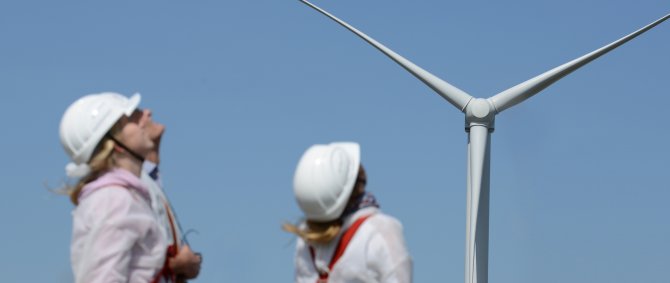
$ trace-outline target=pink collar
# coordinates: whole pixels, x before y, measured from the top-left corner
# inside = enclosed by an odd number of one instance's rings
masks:
[[[140,193],[146,200],[150,199],[149,191],[147,187],[143,184],[139,178],[127,170],[118,168],[114,168],[104,174],[91,182],[85,185],[79,195],[79,199],[82,199],[99,189],[113,185],[116,186],[121,186],[129,189],[133,189]]]

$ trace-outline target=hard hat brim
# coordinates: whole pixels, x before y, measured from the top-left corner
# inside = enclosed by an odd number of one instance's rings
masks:
[[[141,101],[141,96],[139,93],[135,93],[129,98],[127,107],[124,113],[127,116],[131,116],[133,112],[137,109]]]

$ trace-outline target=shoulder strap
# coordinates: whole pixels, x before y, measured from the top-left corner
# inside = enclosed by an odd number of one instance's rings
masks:
[[[354,236],[358,229],[366,219],[367,219],[372,215],[366,215],[356,220],[347,230],[340,239],[334,254],[329,265],[329,269],[331,270],[335,264],[344,253],[349,243]]]
[[[359,228],[363,223],[366,220],[373,215],[367,215],[357,219],[344,233],[340,239],[337,245],[328,267],[331,271],[334,266],[342,255],[343,255],[349,243],[352,239]],[[328,277],[328,273],[319,273],[319,280],[316,282],[327,282]],[[312,258],[315,264],[315,253],[314,249],[311,245],[309,248]]]
[[[156,283],[160,282],[161,277],[167,281],[165,282],[176,282],[176,276],[172,270],[169,265],[169,259],[176,256],[179,248],[178,243],[173,217],[168,205],[164,203],[174,241],[174,243],[168,247],[163,267],[155,277],[152,281],[152,283]]]

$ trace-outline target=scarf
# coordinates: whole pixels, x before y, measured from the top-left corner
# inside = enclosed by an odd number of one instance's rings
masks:
[[[361,209],[369,207],[375,207],[379,208],[380,206],[371,192],[366,191],[355,199],[352,203],[347,206],[342,214],[341,218],[343,219]]]

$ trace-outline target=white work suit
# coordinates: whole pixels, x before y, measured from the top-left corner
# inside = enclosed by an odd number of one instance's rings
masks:
[[[332,283],[369,283],[373,282],[388,283],[405,283],[412,282],[412,262],[404,241],[402,224],[396,219],[382,213],[375,207],[368,207],[359,210],[344,220],[342,231],[339,236],[326,245],[313,245],[314,259],[311,255],[309,245],[299,237],[297,244],[295,256],[295,283],[316,283],[319,276],[317,269],[329,273],[328,281]],[[332,270],[328,270],[328,266],[341,236],[359,217],[371,215],[368,219],[363,222],[349,243],[344,253],[334,265]]]
[[[152,281],[164,266],[166,251],[166,240],[151,208],[148,191],[137,176],[123,169],[114,169],[85,186],[80,194],[78,206],[73,210],[73,230],[71,246],[71,259],[75,282],[80,283],[113,282],[146,283]]]
[[[141,181],[147,186],[152,202],[152,208],[162,228],[162,232],[167,240],[167,246],[175,244],[179,247],[181,246],[180,238],[181,236],[181,232],[176,222],[174,214],[171,210],[171,207],[167,197],[163,191],[161,182],[159,178],[155,180],[148,174],[158,167],[158,165],[149,161],[144,161],[143,168],[141,175]],[[172,227],[174,227],[177,239],[174,239],[173,234]]]

